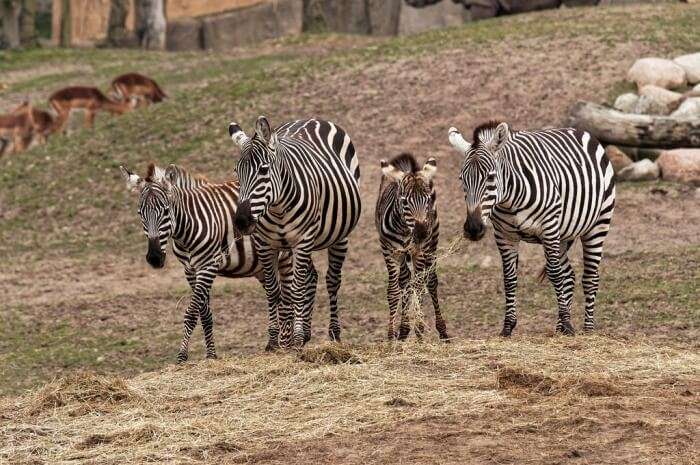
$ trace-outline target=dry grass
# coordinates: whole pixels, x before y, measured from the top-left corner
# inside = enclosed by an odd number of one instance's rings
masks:
[[[312,444],[332,438],[357,437],[431,421],[470,418],[470,425],[491,425],[495,438],[522,420],[557,423],[558,435],[581,433],[581,422],[611,429],[610,441],[618,434],[615,421],[630,416],[652,436],[668,424],[664,413],[680,411],[674,421],[679,429],[697,427],[697,396],[700,356],[671,349],[597,336],[572,338],[555,337],[514,340],[493,339],[450,344],[416,343],[350,347],[331,343],[306,349],[296,356],[284,353],[209,361],[170,367],[159,373],[144,374],[127,382],[93,374],[84,374],[55,381],[37,392],[6,401],[0,407],[0,458],[11,463],[31,462],[120,463],[205,461],[214,456],[233,461],[265,460],[267,451],[290,444]],[[681,441],[679,455],[691,449],[693,439]],[[619,406],[613,416],[599,409],[612,404]],[[517,438],[505,450],[519,447]],[[645,414],[654,414],[654,420],[644,420]],[[625,442],[614,447],[625,449]]]

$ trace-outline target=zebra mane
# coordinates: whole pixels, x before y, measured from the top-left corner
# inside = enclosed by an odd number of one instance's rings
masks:
[[[396,156],[389,161],[389,164],[402,171],[405,173],[415,174],[421,170],[419,166],[417,161],[413,155],[409,153],[402,153]]]
[[[484,142],[481,136],[491,135],[492,133],[498,126],[503,121],[495,120],[490,120],[481,124],[474,129],[473,136],[473,143],[475,144]]]
[[[209,180],[205,176],[201,175],[196,175],[191,173],[186,169],[178,165],[173,164],[172,167],[176,171],[177,176],[172,180],[175,186],[184,188],[191,187],[197,187],[206,184],[210,184]]]

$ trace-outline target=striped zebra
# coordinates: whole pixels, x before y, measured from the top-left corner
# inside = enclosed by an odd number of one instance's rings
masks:
[[[387,162],[381,159],[382,178],[375,213],[375,225],[379,233],[380,243],[388,274],[387,296],[389,307],[388,339],[404,340],[410,332],[407,310],[411,275],[410,267],[412,262],[415,284],[421,295],[426,286],[431,297],[435,313],[435,325],[441,339],[447,340],[448,336],[445,323],[440,311],[437,289],[438,281],[435,265],[436,252],[438,243],[439,225],[433,177],[437,169],[436,159],[430,158],[421,169],[413,155],[404,153]],[[395,333],[395,317],[400,303],[400,325],[398,334]],[[423,321],[416,321],[416,336],[421,338],[423,331]]]
[[[229,135],[242,151],[235,170],[240,182],[240,204],[235,219],[235,225],[244,234],[252,234],[264,269],[266,288],[274,287],[275,250],[293,250],[293,286],[291,290],[293,309],[284,306],[280,307],[280,341],[283,346],[293,345],[298,347],[304,344],[305,325],[310,322],[301,298],[305,276],[312,263],[310,254],[316,250],[328,249],[328,265],[326,282],[330,303],[329,338],[340,341],[340,325],[338,315],[337,295],[341,282],[341,269],[348,250],[348,236],[359,220],[361,205],[359,190],[360,171],[353,143],[344,130],[330,122],[314,119],[293,121],[281,125],[273,131],[267,119],[261,116],[256,123],[255,134],[250,139],[235,122],[229,125]],[[268,303],[272,307],[279,305],[268,290]]]
[[[512,131],[506,122],[490,122],[475,128],[472,145],[454,128],[449,129],[449,142],[465,157],[460,173],[467,209],[464,236],[474,241],[480,240],[485,232],[485,223],[489,221],[493,224],[495,239],[502,258],[506,306],[502,336],[509,336],[516,325],[516,298],[518,255],[518,245],[521,240],[543,245],[546,260],[545,271],[556,292],[558,307],[557,331],[573,336],[574,331],[570,318],[575,279],[567,253],[577,237],[582,243],[584,267],[582,281],[585,297],[584,330],[593,330],[595,302],[599,284],[599,268],[605,239],[610,228],[615,202],[615,190],[613,170],[602,146],[590,133],[572,128],[531,131]]]
[[[232,278],[255,277],[262,282],[262,267],[251,238],[240,237],[231,222],[237,210],[239,192],[237,183],[233,181],[217,184],[210,183],[203,178],[192,176],[184,169],[175,165],[163,169],[150,164],[146,178],[142,178],[123,167],[120,168],[128,189],[139,194],[139,205],[138,210],[148,242],[147,262],[155,268],[162,268],[165,263],[167,242],[171,239],[174,254],[184,267],[185,276],[193,294],[184,316],[184,335],[177,358],[179,362],[187,361],[190,338],[199,318],[202,322],[207,358],[216,358],[213,330],[213,319],[210,306],[210,295],[211,287],[216,276],[222,276]],[[285,284],[282,289],[273,289],[274,293],[281,294],[282,301],[289,302],[290,295],[284,293],[284,288],[289,289],[292,269],[291,254],[283,252],[279,259],[280,279]],[[314,303],[317,275],[312,266],[305,280],[304,309],[310,316]],[[268,350],[277,347],[277,315],[269,315],[269,335]]]

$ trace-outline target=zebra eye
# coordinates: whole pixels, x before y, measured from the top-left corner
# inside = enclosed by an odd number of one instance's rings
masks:
[[[269,165],[265,164],[266,165],[261,165],[259,169],[259,174],[260,176],[264,176],[268,174],[269,170]]]

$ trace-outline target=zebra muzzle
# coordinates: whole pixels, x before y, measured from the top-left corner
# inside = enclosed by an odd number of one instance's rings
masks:
[[[239,204],[234,220],[234,224],[237,229],[244,235],[250,235],[255,230],[256,222],[251,212],[251,206],[249,200],[245,200]]]
[[[479,208],[477,211],[468,213],[467,218],[464,224],[464,237],[472,241],[478,241],[483,238],[485,234],[486,228],[484,223],[481,217],[481,212]]]
[[[146,261],[154,268],[163,268],[165,261],[165,255],[161,248],[159,238],[149,239],[148,246],[148,251],[146,257]]]

